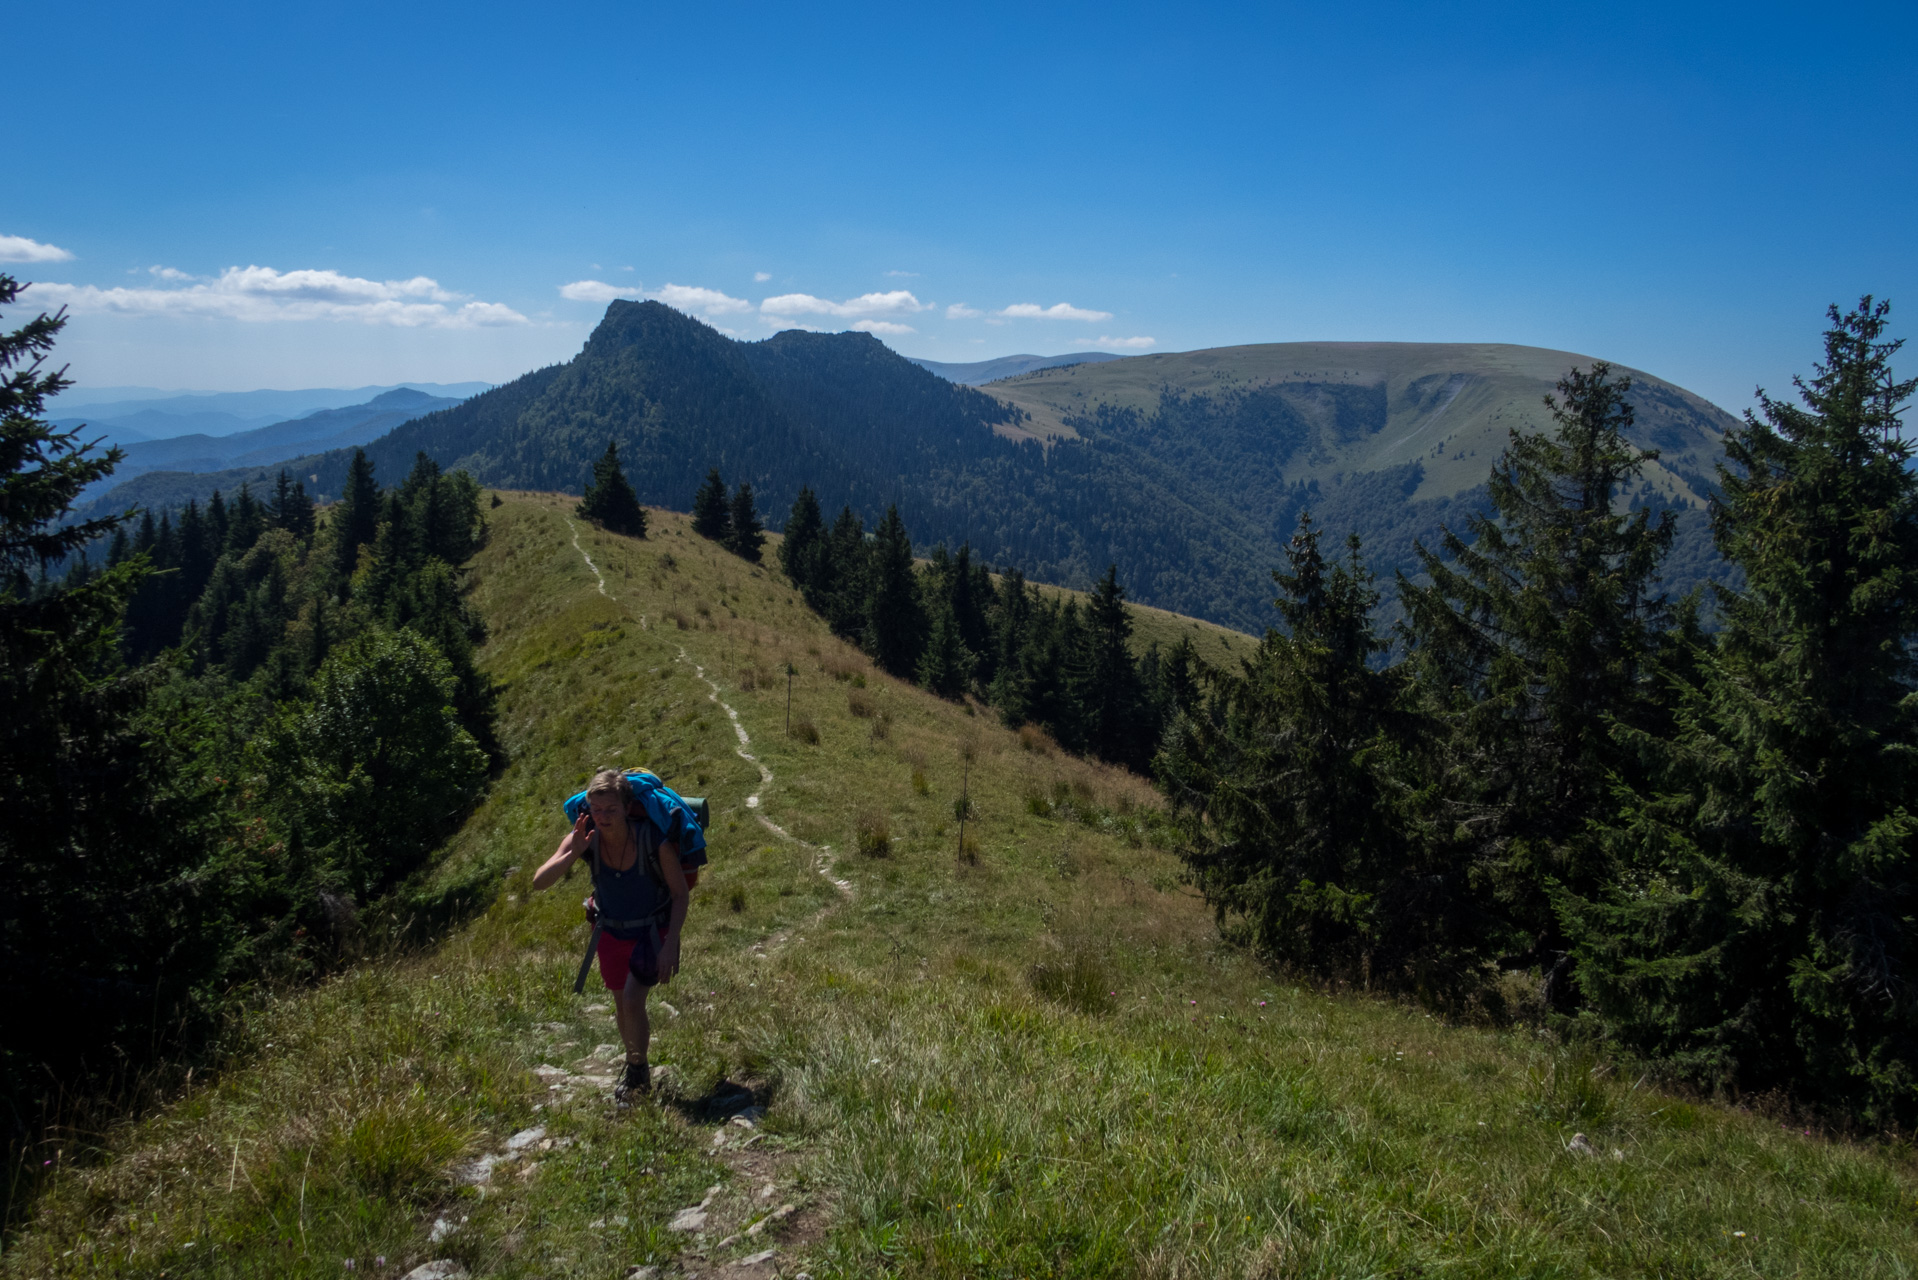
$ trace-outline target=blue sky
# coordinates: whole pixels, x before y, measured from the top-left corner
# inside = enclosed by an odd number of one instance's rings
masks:
[[[858,5],[68,5],[38,5],[9,15],[12,179],[0,205],[0,265],[74,311],[61,351],[82,383],[220,389],[508,378],[575,353],[610,296],[659,296],[743,337],[787,327],[868,327],[901,352],[947,360],[1092,349],[1147,351],[1304,339],[1506,341],[1571,349],[1647,369],[1739,409],[1759,382],[1778,392],[1815,358],[1824,305],[1869,291],[1917,309],[1914,41],[1918,5],[1757,5]]]

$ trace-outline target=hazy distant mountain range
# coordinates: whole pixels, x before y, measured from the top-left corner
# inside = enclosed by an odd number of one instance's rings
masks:
[[[84,425],[105,437],[110,445],[194,435],[222,437],[303,417],[318,411],[362,404],[393,390],[410,389],[435,398],[460,400],[491,388],[489,383],[469,382],[453,384],[414,383],[346,389],[328,388],[234,392],[169,392],[143,387],[73,387],[62,393],[52,405],[56,424],[69,428]]]
[[[1102,352],[1081,352],[1057,356],[1015,355],[971,363],[951,363],[907,357],[914,363],[952,382],[964,385],[977,386],[1031,371],[1080,363],[1098,363],[1124,358],[1114,354]]]
[[[147,473],[157,471],[199,473],[241,467],[267,467],[294,457],[370,443],[411,418],[461,403],[458,398],[433,396],[406,386],[383,392],[365,403],[315,411],[299,418],[223,435],[195,433],[158,439],[107,440],[120,445],[126,455],[112,476],[82,492],[83,502]],[[133,421],[156,415],[154,410],[142,410]]]
[[[1547,422],[1542,397],[1580,354],[1495,344],[1299,343],[1228,348],[1042,368],[981,389],[949,382],[863,333],[784,332],[761,342],[737,342],[659,303],[614,302],[578,356],[398,427],[365,447],[386,483],[402,478],[418,450],[497,487],[577,491],[609,439],[617,442],[642,502],[685,509],[709,465],[753,485],[776,528],[801,485],[812,485],[830,512],[849,503],[870,522],[897,501],[917,543],[969,541],[985,559],[1061,585],[1084,585],[1114,562],[1136,600],[1256,631],[1274,621],[1270,574],[1303,509],[1311,508],[1335,544],[1351,529],[1365,537],[1367,558],[1388,584],[1393,570],[1416,571],[1413,539],[1432,541],[1441,522],[1457,525],[1484,504],[1484,479],[1510,428]],[[1639,440],[1665,452],[1632,499],[1681,510],[1681,537],[1667,579],[1677,589],[1723,571],[1707,536],[1702,509],[1731,416],[1679,387],[1633,371]],[[242,483],[271,484],[270,466],[195,475],[155,471],[115,490],[101,507],[177,503]],[[342,448],[289,462],[317,495],[337,496],[350,454]]]

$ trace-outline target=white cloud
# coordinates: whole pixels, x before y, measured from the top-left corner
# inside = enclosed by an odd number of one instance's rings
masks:
[[[923,304],[909,291],[898,290],[882,293],[868,293],[839,303],[807,294],[786,294],[765,299],[760,305],[760,312],[771,315],[786,316],[817,314],[846,318],[882,315],[910,314],[928,309],[928,304]]]
[[[561,296],[569,300],[596,303],[607,303],[617,299],[639,300],[644,297],[644,292],[638,281],[628,285],[616,285],[594,280],[581,280],[559,286]]]
[[[192,280],[196,278],[188,273],[170,267],[155,265],[147,268],[147,272],[158,279],[173,282],[182,282]]]
[[[880,320],[864,319],[854,323],[851,328],[855,330],[878,334],[894,336],[912,334],[918,332],[912,326]]]
[[[1148,336],[1118,337],[1102,336],[1089,342],[1088,347],[1096,349],[1111,348],[1131,350],[1140,350],[1156,345],[1156,339]]]
[[[1048,308],[1030,303],[1014,304],[1002,309],[995,314],[1012,319],[1061,319],[1094,322],[1112,319],[1112,313],[1075,307],[1062,302]]]
[[[681,311],[711,315],[749,313],[754,309],[750,302],[707,288],[666,283],[656,290],[646,290],[638,281],[615,285],[596,280],[581,280],[560,286],[559,291],[565,299],[593,303],[609,303],[615,300],[658,300]]]
[[[946,316],[950,319],[963,319],[976,318],[984,313],[963,303],[955,303],[946,308]]]
[[[524,315],[502,304],[472,301],[424,276],[388,282],[348,276],[332,270],[296,270],[283,273],[266,266],[228,267],[216,278],[173,288],[103,288],[39,282],[32,286],[33,301],[63,304],[78,313],[197,316],[255,322],[330,320],[399,327],[465,329],[529,323]],[[153,274],[170,283],[195,279],[162,267]]]
[[[753,307],[749,301],[727,295],[720,291],[701,287],[685,286],[666,283],[659,290],[647,295],[677,309],[712,314],[735,314],[752,312]]]
[[[0,262],[14,262],[29,263],[67,261],[75,256],[69,251],[53,245],[41,243],[26,237],[6,235],[0,235]]]
[[[893,278],[917,278],[921,273],[894,269],[886,272],[886,276]]]
[[[753,278],[756,283],[762,283],[768,281],[772,278],[771,273],[763,271],[758,271],[754,273]]]

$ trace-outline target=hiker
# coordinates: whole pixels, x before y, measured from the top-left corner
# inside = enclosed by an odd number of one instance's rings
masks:
[[[635,805],[633,784],[620,770],[602,769],[594,775],[586,793],[586,809],[533,879],[534,891],[547,889],[565,877],[574,861],[585,857],[594,873],[594,895],[598,916],[598,958],[602,982],[614,996],[617,1023],[626,1052],[624,1078],[617,1092],[622,1097],[650,1090],[648,996],[652,986],[669,982],[679,968],[680,936],[688,907],[688,877],[682,869],[679,848]]]

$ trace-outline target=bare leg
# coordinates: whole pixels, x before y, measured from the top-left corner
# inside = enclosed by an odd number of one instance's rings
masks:
[[[651,987],[641,984],[635,975],[629,971],[624,989],[615,994],[616,1016],[628,1063],[647,1063],[650,1031],[646,1002]]]

